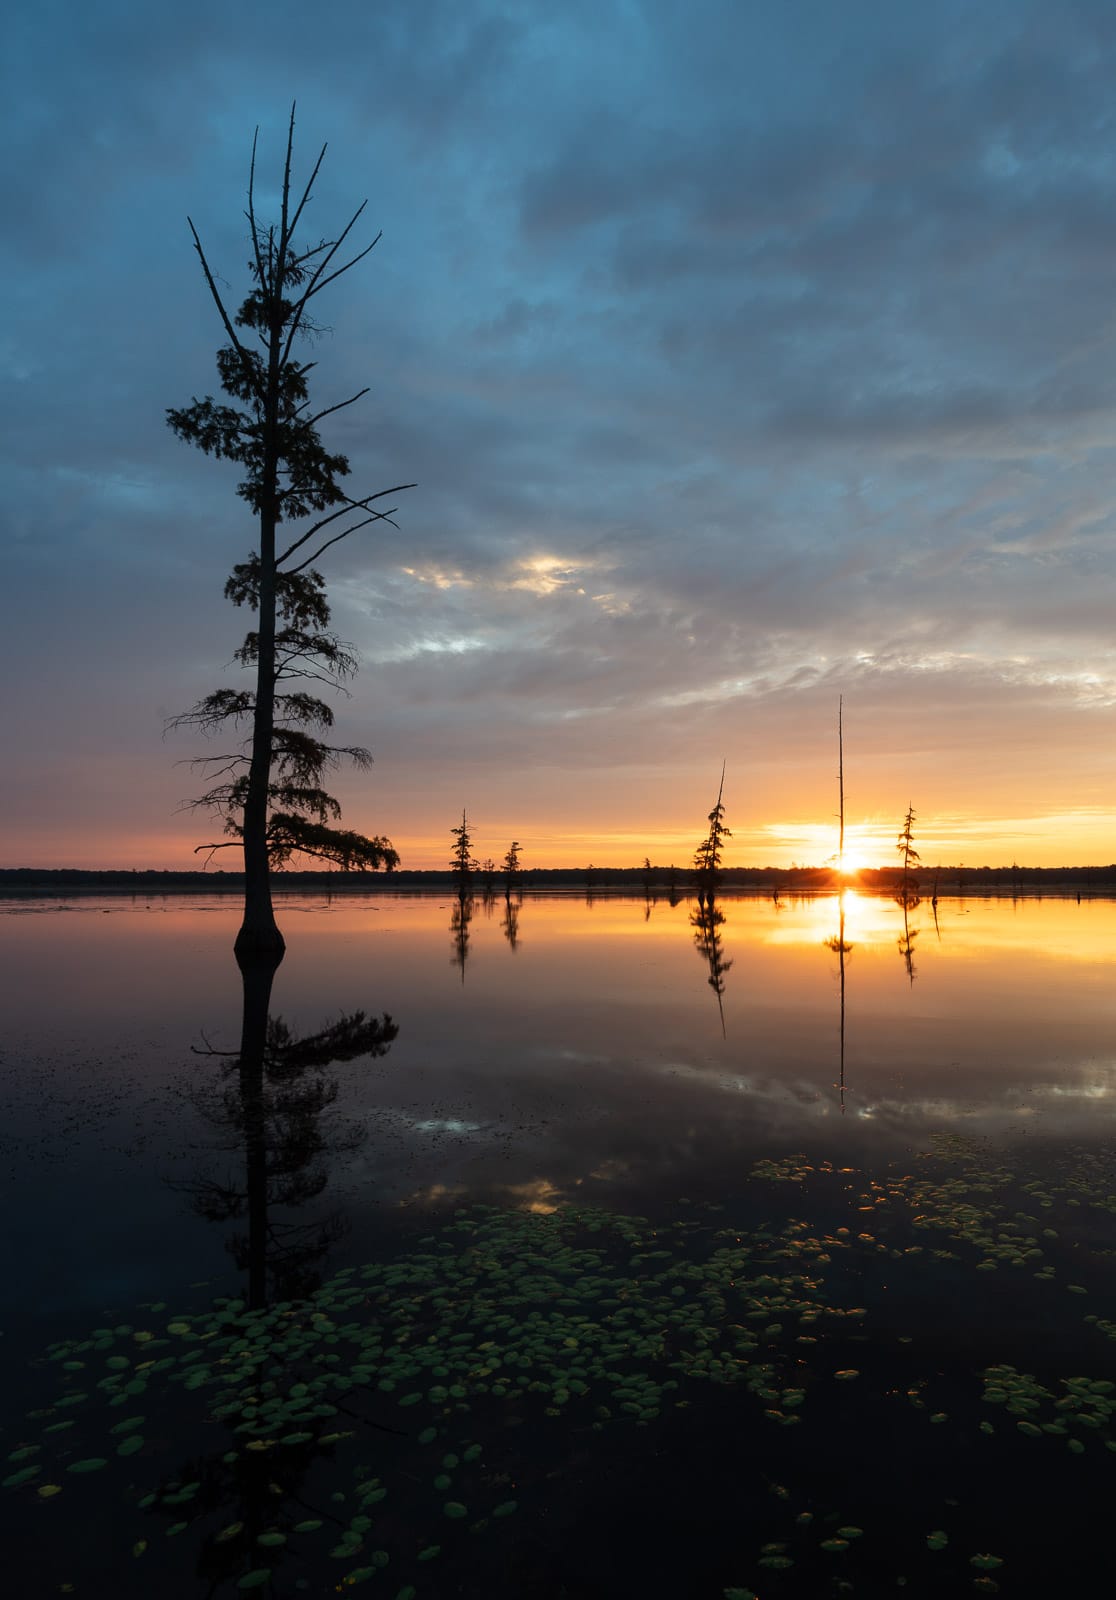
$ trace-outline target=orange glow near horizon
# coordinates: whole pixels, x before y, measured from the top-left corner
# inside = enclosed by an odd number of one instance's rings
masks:
[[[1021,818],[918,814],[914,834],[924,873],[942,866],[1104,866],[1116,859],[1116,812],[1100,807]],[[687,826],[677,819],[649,819],[646,829],[594,830],[590,816],[573,831],[567,818],[550,815],[503,818],[479,807],[469,815],[476,858],[500,863],[513,837],[519,841],[524,868],[638,867],[647,856],[655,868],[689,869],[705,818]],[[198,839],[207,837],[203,818],[176,819],[174,829],[127,834],[115,827],[62,837],[36,830],[8,843],[2,867],[201,871],[206,856],[193,854]],[[733,832],[722,859],[724,867],[837,867],[837,830],[834,821],[797,820],[747,824],[728,813]],[[349,803],[345,809],[345,824],[363,832],[384,833],[393,840],[405,869],[440,870],[449,866],[451,817],[447,816],[444,834],[428,813],[417,819],[421,831],[393,828],[390,805],[380,817],[361,816],[361,806]],[[847,824],[843,868],[849,877],[861,869],[899,866],[896,838],[903,818],[898,815]],[[240,852],[235,847],[215,854],[208,870],[240,871]]]

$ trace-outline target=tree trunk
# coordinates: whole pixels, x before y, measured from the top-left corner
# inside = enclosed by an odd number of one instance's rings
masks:
[[[275,535],[277,519],[279,448],[279,386],[282,331],[281,311],[282,265],[277,268],[270,335],[264,430],[263,496],[260,512],[260,584],[258,600],[258,645],[257,682],[249,779],[243,819],[245,899],[243,920],[234,947],[238,959],[274,954],[281,958],[286,946],[275,920],[271,896],[267,833],[274,716],[275,672]]]

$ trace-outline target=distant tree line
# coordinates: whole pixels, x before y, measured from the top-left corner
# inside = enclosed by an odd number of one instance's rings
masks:
[[[72,889],[166,890],[179,889],[243,893],[244,874],[224,870],[192,871],[21,867],[0,869],[0,890]],[[912,874],[925,890],[936,877],[941,893],[997,888],[1116,887],[1116,864],[1054,867],[944,865]],[[449,870],[395,869],[389,875],[339,871],[284,871],[275,881],[281,890],[322,889],[368,893],[370,889],[454,887],[456,879]],[[721,867],[719,890],[780,888],[790,893],[822,892],[834,886],[833,869],[824,867]],[[683,890],[690,886],[690,870],[684,866],[646,864],[637,867],[592,867],[594,888]],[[519,890],[554,887],[584,888],[587,868],[519,868],[515,871]],[[862,869],[848,881],[869,891],[892,892],[903,883],[903,867]]]

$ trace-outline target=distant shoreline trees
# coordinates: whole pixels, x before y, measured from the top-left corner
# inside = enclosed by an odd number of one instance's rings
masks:
[[[294,112],[291,108],[277,222],[266,226],[255,214],[255,137],[248,183],[249,269],[254,285],[234,316],[229,315],[192,219],[187,220],[208,287],[229,341],[216,354],[221,386],[239,405],[231,406],[208,397],[167,413],[167,423],[179,438],[208,454],[240,463],[247,471],[237,490],[257,519],[259,548],[234,569],[224,592],[236,605],[248,604],[259,620],[235,658],[255,673],[255,690],[218,690],[175,721],[213,731],[229,723],[249,725],[250,734],[236,754],[201,759],[224,779],[196,802],[224,816],[226,833],[244,849],[244,916],[235,947],[239,960],[266,954],[278,961],[285,950],[271,901],[270,868],[300,853],[360,866],[393,866],[398,858],[388,841],[332,830],[341,808],[321,787],[322,773],[345,758],[365,767],[372,758],[360,747],[328,745],[320,735],[333,724],[332,710],[303,689],[276,692],[283,679],[317,680],[335,688],[357,667],[352,651],[329,632],[323,579],[312,565],[327,548],[373,522],[392,518],[373,503],[415,485],[405,484],[354,499],[340,485],[350,470],[346,456],[326,451],[316,425],[361,398],[367,389],[311,415],[307,376],[316,363],[300,361],[293,353],[296,338],[321,332],[309,318],[310,301],[367,255],[379,238],[339,265],[333,265],[364,208],[363,202],[336,237],[296,249],[295,236],[326,152],[324,145],[299,199],[292,190]],[[281,551],[276,551],[279,526],[324,512]]]

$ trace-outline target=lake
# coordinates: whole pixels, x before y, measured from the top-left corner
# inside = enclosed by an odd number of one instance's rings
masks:
[[[1107,1556],[1106,1519],[1116,1468],[1116,1133],[1115,903],[1099,898],[951,898],[907,908],[854,891],[800,900],[726,896],[704,912],[692,897],[542,894],[515,899],[382,892],[280,900],[288,953],[258,1014],[273,1019],[252,1078],[242,1040],[244,993],[231,953],[239,907],[221,895],[0,900],[5,1002],[2,1157],[7,1549],[17,1595],[324,1595],[364,1587],[390,1597],[761,1596],[1061,1592]]]

